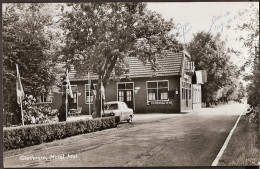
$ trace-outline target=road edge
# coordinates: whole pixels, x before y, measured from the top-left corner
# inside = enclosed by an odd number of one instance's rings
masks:
[[[239,121],[241,117],[245,111],[247,107],[246,105],[243,110],[241,112],[235,124],[231,130],[223,145],[218,154],[213,162],[211,166],[217,166],[219,162],[219,161],[223,154],[228,144],[235,129],[236,128]]]

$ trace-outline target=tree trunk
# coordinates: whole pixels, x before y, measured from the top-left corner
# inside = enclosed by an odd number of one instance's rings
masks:
[[[96,97],[94,103],[95,107],[94,108],[94,112],[92,116],[94,118],[102,117],[101,116],[101,100],[100,96],[98,97]],[[105,101],[103,98],[102,103],[102,108],[104,112],[104,101]]]
[[[97,118],[101,117],[101,82],[98,82],[97,87],[95,90],[96,91],[96,95],[94,97],[94,112],[92,116],[93,118]],[[105,101],[103,98],[102,103],[102,108],[104,112],[104,101]]]
[[[100,94],[98,98],[97,96],[94,101],[94,106],[95,104],[94,111],[94,112],[92,116],[94,117],[92,118],[96,118],[101,117],[101,113],[100,112],[101,108],[100,104],[101,106]]]

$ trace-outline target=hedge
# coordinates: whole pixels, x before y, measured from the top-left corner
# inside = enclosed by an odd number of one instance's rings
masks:
[[[92,132],[113,127],[116,127],[115,117],[107,117],[103,118],[100,118],[88,120],[84,120],[67,122],[49,123],[43,124],[39,124],[23,126],[16,127],[4,128],[3,132],[4,146],[4,151],[21,148],[40,144],[44,142],[49,142],[60,139],[80,134]]]

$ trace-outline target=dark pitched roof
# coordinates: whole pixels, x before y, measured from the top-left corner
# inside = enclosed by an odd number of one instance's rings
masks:
[[[142,61],[135,57],[126,57],[126,62],[129,66],[129,73],[127,74],[129,78],[147,77],[151,77],[155,75],[158,76],[167,76],[180,75],[181,69],[182,60],[184,55],[183,52],[177,52],[179,53],[174,52],[170,52],[168,51],[166,56],[164,57],[157,57],[158,64],[160,69],[156,71],[152,70],[152,66],[149,62],[144,65]],[[83,76],[78,77],[76,71],[72,66],[70,74],[70,80],[73,81],[80,81],[87,80],[87,73]],[[91,75],[91,79],[98,79],[98,75],[92,73]],[[121,76],[124,77],[126,76]]]
[[[159,65],[159,70],[154,71],[153,69],[152,71],[152,64],[149,62],[144,65],[142,61],[138,60],[138,58],[132,57],[127,57],[126,59],[130,69],[129,72],[129,76],[130,78],[143,77],[151,77],[155,75],[156,73],[156,76],[164,76],[179,75],[180,73],[181,66],[183,55],[183,53],[181,53],[167,52],[167,55],[164,57],[157,57],[157,61]]]
[[[76,69],[75,71],[74,66],[71,66],[71,71],[69,73],[70,77],[70,81],[81,81],[88,80],[88,76],[86,71],[86,75],[82,75],[80,76],[78,75]],[[91,80],[96,80],[98,79],[98,75],[95,73],[90,73]]]

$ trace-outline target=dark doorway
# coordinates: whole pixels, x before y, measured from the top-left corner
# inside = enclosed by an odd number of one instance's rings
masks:
[[[126,103],[128,107],[134,109],[134,95],[133,97],[134,91],[134,83],[132,82],[128,82],[124,83],[119,83],[117,84],[118,94],[117,92],[118,96],[118,101],[122,101]]]

